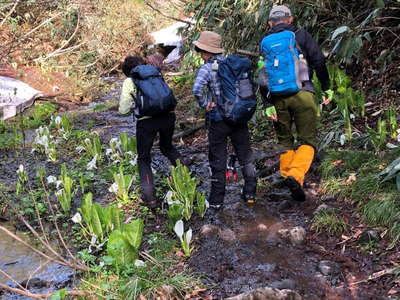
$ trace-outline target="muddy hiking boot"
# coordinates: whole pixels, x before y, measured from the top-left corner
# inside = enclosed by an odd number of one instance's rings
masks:
[[[160,200],[159,202],[155,195],[155,190],[154,185],[143,184],[141,187],[142,199],[144,203],[148,208],[153,209],[154,209],[160,206]]]
[[[284,184],[288,187],[291,193],[292,199],[298,202],[304,202],[306,199],[305,194],[303,188],[293,177],[289,176],[284,180]]]
[[[255,204],[256,200],[255,194],[242,193],[241,196],[242,200],[246,202],[247,204],[252,205],[250,204]]]
[[[254,204],[256,201],[256,190],[257,184],[256,173],[254,165],[250,163],[242,167],[242,171],[245,182],[242,191],[241,196],[244,201],[248,204]]]

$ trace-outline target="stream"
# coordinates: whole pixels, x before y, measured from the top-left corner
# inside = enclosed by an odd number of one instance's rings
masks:
[[[67,267],[50,262],[35,254],[29,249],[13,239],[2,231],[0,231],[0,271],[0,283],[6,284],[12,287],[16,287],[20,284],[35,293],[45,293],[65,287],[72,283],[75,271]],[[5,293],[6,294],[0,295],[0,300],[13,299],[32,299],[27,297]],[[15,228],[8,222],[2,222],[0,225],[5,227],[12,232],[16,232]],[[29,241],[29,237],[17,233],[18,236],[26,241]]]

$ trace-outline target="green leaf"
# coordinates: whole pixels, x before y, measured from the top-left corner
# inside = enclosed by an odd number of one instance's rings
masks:
[[[103,231],[102,227],[101,218],[98,213],[102,214],[101,206],[97,203],[94,203],[92,207],[91,214],[91,221],[93,228],[93,232],[99,240],[102,240],[103,238]]]
[[[91,224],[91,217],[92,203],[93,205],[92,198],[93,198],[92,193],[90,193],[90,192],[86,194],[82,201],[81,208],[80,206],[80,211],[84,220],[86,224],[90,226]]]
[[[51,296],[51,300],[60,300],[64,299],[67,295],[67,291],[64,287],[63,289],[61,289],[57,291]]]
[[[137,257],[138,251],[133,247],[131,245],[124,236],[123,232],[119,230],[114,230],[109,237],[107,244],[107,251],[108,255],[114,258],[117,265],[128,264],[132,264]]]
[[[396,185],[398,190],[400,190],[400,174],[397,174],[396,179]]]
[[[140,247],[142,241],[144,226],[143,220],[141,219],[137,219],[135,220],[134,220],[128,224],[124,224],[122,227],[122,231],[124,236],[129,244],[133,247],[138,250]]]

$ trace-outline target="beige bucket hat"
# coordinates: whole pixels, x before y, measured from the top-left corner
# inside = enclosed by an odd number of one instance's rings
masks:
[[[269,17],[270,19],[275,17],[288,17],[292,16],[290,9],[286,6],[284,5],[280,5],[278,6],[274,6],[271,10],[269,14]]]
[[[206,51],[210,53],[217,54],[225,52],[225,51],[221,46],[221,36],[218,34],[214,32],[210,31],[202,31],[198,40],[193,42],[193,44],[202,50]]]

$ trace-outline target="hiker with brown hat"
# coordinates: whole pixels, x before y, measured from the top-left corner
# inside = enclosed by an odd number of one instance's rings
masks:
[[[210,193],[207,199],[211,208],[217,209],[221,208],[224,200],[226,180],[227,162],[227,141],[229,137],[233,145],[236,155],[241,166],[245,183],[242,192],[242,197],[247,203],[251,203],[255,202],[256,184],[255,170],[252,159],[252,153],[250,145],[250,139],[247,121],[240,123],[231,123],[225,117],[223,109],[223,102],[221,95],[221,81],[217,74],[218,66],[225,63],[228,58],[223,55],[225,51],[221,46],[221,36],[215,32],[209,31],[202,31],[197,41],[193,42],[195,48],[200,54],[205,63],[200,68],[197,73],[193,88],[193,93],[199,103],[200,107],[204,108],[206,112],[206,121],[208,125],[209,155],[209,161],[211,172],[211,188]],[[255,112],[250,111],[250,116]],[[238,60],[242,59],[238,56]]]
[[[317,105],[314,98],[314,87],[311,80],[315,71],[324,92],[323,103],[328,103],[332,97],[332,92],[329,88],[329,76],[325,62],[325,58],[317,43],[308,32],[293,25],[293,18],[290,9],[283,4],[272,8],[269,15],[269,22],[270,30],[261,43],[260,47],[261,53],[264,58],[268,82],[268,87],[261,88],[261,92],[264,102],[269,106],[266,111],[267,116],[274,121],[274,126],[282,151],[280,158],[280,173],[284,183],[291,192],[293,200],[300,201],[305,201],[305,194],[303,188],[304,178],[312,163],[317,145]],[[292,134],[292,126],[294,122],[296,129],[296,134]]]

